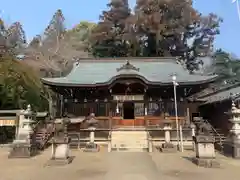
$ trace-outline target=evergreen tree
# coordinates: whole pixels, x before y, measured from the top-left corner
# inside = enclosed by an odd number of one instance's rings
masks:
[[[100,21],[96,27],[93,31],[91,40],[93,45],[92,47],[93,55],[96,56],[108,56],[112,57],[121,56],[127,56],[127,48],[126,41],[124,41],[122,37],[124,33],[125,25],[125,20],[130,16],[131,12],[131,11],[128,4],[128,0],[113,0],[108,4],[109,10],[107,11],[103,11],[102,15],[100,17]]]
[[[102,20],[97,26],[93,37],[94,41],[93,46],[93,54],[99,56],[150,56],[156,57],[163,56],[173,56],[178,58],[186,67],[191,72],[197,70],[202,62],[197,60],[197,56],[207,56],[212,50],[212,46],[214,38],[219,32],[218,28],[219,24],[222,20],[217,16],[213,14],[205,17],[198,13],[192,6],[192,0],[176,0],[172,1],[166,0],[136,0],[135,12],[131,14],[130,11],[127,11],[127,5],[124,12],[128,12],[130,13],[120,16],[119,10],[115,15],[123,18],[115,18],[121,20],[120,23],[116,20],[110,18],[116,8],[113,8],[108,11],[103,13]],[[120,29],[116,25],[121,24]]]
[[[220,49],[216,51],[214,55],[214,61],[212,67],[214,74],[217,74],[219,77],[219,81],[220,83],[223,82],[230,84],[235,83],[240,81],[240,62],[238,59],[234,59],[234,58],[230,56],[230,54]]]
[[[180,58],[178,59],[185,63],[187,69],[191,72],[198,68],[198,64],[203,62],[198,62],[196,57],[200,56],[209,55],[215,35],[219,33],[218,27],[220,21],[222,20],[215,15],[213,13],[206,17],[201,16],[192,6],[192,1],[186,0],[178,0],[174,1],[162,0],[150,0],[152,1],[137,0],[136,9],[135,7],[136,25],[138,30],[142,35],[146,37],[144,42],[145,46],[145,52],[144,56],[175,56]]]
[[[22,26],[20,22],[16,22],[11,25],[10,26],[7,30],[7,39],[8,47],[12,49],[13,50],[15,54],[17,54],[21,53],[22,49],[26,47],[26,40],[25,31],[24,31]]]
[[[61,10],[59,9],[58,9],[53,16],[49,24],[45,30],[44,35],[42,39],[43,40],[42,45],[49,49],[49,50],[53,48],[51,47],[55,47],[53,52],[56,54],[57,53],[59,49],[60,41],[64,36],[64,34],[66,31],[65,23],[65,19]]]
[[[64,21],[65,23],[65,19],[61,10],[59,8],[54,14],[49,24],[45,30],[44,34],[46,37],[44,38],[58,37],[60,38],[64,33],[66,29],[65,26]]]
[[[90,51],[91,48],[90,43],[89,41],[93,30],[96,26],[96,24],[94,23],[89,22],[85,21],[82,21],[73,28],[66,33],[65,40],[70,44],[71,48],[72,49],[78,51],[78,52],[83,51],[87,52]],[[74,54],[76,54],[75,52]]]

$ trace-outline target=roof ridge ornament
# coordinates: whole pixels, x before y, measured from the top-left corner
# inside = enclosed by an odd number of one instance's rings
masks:
[[[131,70],[138,71],[141,69],[139,68],[138,68],[133,65],[128,61],[130,60],[127,60],[126,64],[122,65],[119,69],[118,67],[117,70],[118,72],[122,70]]]

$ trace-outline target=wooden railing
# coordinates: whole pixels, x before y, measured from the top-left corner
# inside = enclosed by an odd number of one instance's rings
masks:
[[[145,116],[135,117],[135,119],[129,119],[131,120],[124,119],[121,117],[109,117],[99,116],[101,117],[97,117],[98,123],[98,128],[101,129],[101,128],[104,129],[110,128],[109,129],[120,126],[144,126],[148,127],[155,126],[159,126],[159,127],[163,126],[163,121],[166,119],[170,120],[173,128],[175,127],[176,123],[176,117],[174,116],[167,117],[165,118],[161,116]],[[182,117],[178,117],[178,120],[179,124],[185,124],[186,118],[187,117],[180,116]],[[81,126],[81,129],[83,129],[87,128],[87,125],[83,123]]]

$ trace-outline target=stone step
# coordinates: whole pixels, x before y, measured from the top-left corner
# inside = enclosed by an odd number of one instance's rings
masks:
[[[147,133],[110,133],[113,135],[147,135]]]
[[[143,144],[140,143],[136,144],[132,144],[120,143],[114,144],[116,143],[112,143],[111,146],[112,147],[148,147],[148,144],[143,143]]]
[[[113,143],[146,143],[149,141],[147,140],[137,140],[133,139],[135,140],[118,140],[110,141]]]
[[[134,137],[123,138],[121,137],[112,137],[111,140],[121,140],[119,139],[124,140],[148,140],[148,138],[146,137],[136,137],[138,138]]]
[[[146,135],[149,133],[145,132],[127,132],[124,131],[120,132],[113,132],[110,134],[119,135],[117,134],[127,135],[131,134],[132,135]]]
[[[146,136],[111,136],[112,139],[148,139],[148,137]]]
[[[144,147],[142,146],[147,147],[148,147],[148,143],[138,143],[136,144],[132,143],[134,144],[122,143],[116,143],[118,144],[111,143],[111,146],[114,147]]]
[[[148,146],[112,146],[111,149],[148,149]]]
[[[112,144],[123,144],[130,145],[135,144],[133,145],[144,144],[148,144],[148,142],[112,142]]]
[[[127,134],[138,135],[147,134],[147,132],[145,131],[116,131],[118,132],[115,131],[110,134]]]
[[[147,138],[147,136],[145,135],[113,135],[110,137],[115,138],[113,137],[126,138]]]
[[[148,152],[148,148],[118,148],[120,149],[116,148],[112,148],[111,152],[112,151],[115,152],[113,151],[118,152]]]
[[[148,143],[148,141],[125,141],[121,140],[123,141],[120,140],[118,141],[110,141],[113,143],[128,143],[126,144],[135,143]]]
[[[118,132],[112,132],[112,134],[137,134],[135,135],[140,134],[147,134],[147,132],[135,131],[120,131]]]

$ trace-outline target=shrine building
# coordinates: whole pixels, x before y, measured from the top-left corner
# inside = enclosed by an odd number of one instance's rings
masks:
[[[208,87],[209,83],[215,81],[217,76],[213,75],[211,76],[201,75],[200,73],[190,74],[181,64],[177,63],[175,57],[165,58],[111,58],[89,59],[82,59],[75,63],[73,68],[67,76],[54,78],[43,78],[42,82],[53,90],[57,95],[53,104],[55,108],[55,117],[61,117],[66,113],[70,114],[75,117],[85,117],[94,112],[98,119],[102,128],[111,128],[115,126],[136,126],[159,125],[164,118],[172,119],[175,123],[176,115],[183,124],[189,121],[194,114],[198,112],[198,106],[200,102],[187,99],[192,95]],[[174,80],[177,84],[176,88],[177,114],[175,113],[174,98]]]

